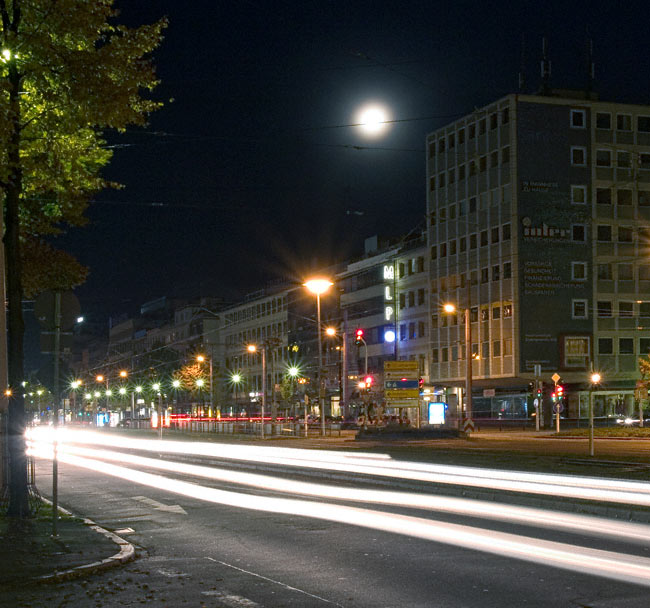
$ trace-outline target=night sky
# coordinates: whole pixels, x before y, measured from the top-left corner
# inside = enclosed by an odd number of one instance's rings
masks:
[[[508,93],[517,92],[522,34],[526,45],[525,67],[529,93],[538,89],[542,35],[548,36],[554,86],[580,88],[586,83],[585,52],[587,29],[594,41],[597,88],[603,99],[650,103],[650,50],[646,2],[506,3],[450,2],[293,2],[194,0],[117,0],[122,22],[135,26],[168,15],[170,22],[165,41],[155,56],[162,84],[153,95],[169,103],[151,118],[150,126],[108,139],[119,146],[105,176],[125,184],[124,190],[100,193],[88,210],[89,226],[72,231],[58,242],[92,269],[88,282],[77,291],[85,311],[112,313],[136,310],[145,301],[161,296],[215,295],[232,300],[274,278],[301,278],[311,269],[361,253],[364,239],[374,234],[398,235],[425,224],[425,137],[428,132]],[[383,138],[367,139],[353,125],[358,108],[371,100],[387,106],[395,122]]]

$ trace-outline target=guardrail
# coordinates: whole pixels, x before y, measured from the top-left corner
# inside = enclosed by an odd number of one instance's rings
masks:
[[[182,432],[228,434],[261,435],[261,421],[232,421],[224,422],[213,420],[173,420],[165,430]],[[305,421],[294,422],[264,421],[264,436],[276,436],[315,437],[321,435],[321,425],[319,421],[307,424],[307,432],[305,433]],[[341,425],[336,423],[326,423],[325,428],[325,436],[341,436]]]

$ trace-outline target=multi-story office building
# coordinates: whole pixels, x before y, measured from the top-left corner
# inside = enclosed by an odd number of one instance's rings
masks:
[[[598,390],[597,413],[628,413],[632,407],[638,356],[649,352],[650,336],[644,328],[650,325],[650,261],[646,255],[650,234],[650,107],[603,102],[590,95],[567,91],[545,95],[509,95],[428,135],[427,167],[431,301],[431,379],[457,393],[465,378],[465,337],[462,311],[469,308],[471,325],[471,355],[475,382],[474,407],[475,416],[518,417],[527,414],[526,392],[537,365],[541,366],[541,380],[552,384],[551,377],[556,372],[569,390],[569,416],[585,415],[590,370],[598,370],[604,379]],[[459,315],[443,314],[442,304],[449,301],[459,305]]]

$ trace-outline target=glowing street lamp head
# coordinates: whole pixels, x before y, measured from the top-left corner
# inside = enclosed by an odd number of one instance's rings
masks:
[[[137,393],[141,393],[143,389],[142,388],[141,386],[136,386],[135,388],[135,392]]]
[[[126,392],[126,388],[122,387],[118,391],[120,395],[125,395],[127,391]]]
[[[176,379],[175,378],[172,382],[172,386],[175,388],[179,388],[181,383],[180,384],[180,380]]]
[[[449,313],[455,313],[457,309],[455,305],[451,303],[445,303],[443,307],[444,312]]]
[[[368,136],[379,136],[387,130],[390,119],[388,112],[385,108],[379,105],[372,104],[362,107],[357,116],[356,123],[361,131]]]
[[[332,327],[327,327],[325,331],[326,335],[332,337],[336,336],[337,333],[336,328]]]
[[[160,384],[158,383],[154,383],[152,386],[153,390],[155,391],[159,391],[160,389]]]
[[[196,386],[200,388],[204,386],[205,383],[203,379],[197,379],[196,382]]]
[[[236,384],[240,383],[242,379],[241,375],[237,373],[236,373],[231,376],[231,378],[232,382]]]
[[[123,378],[124,378],[128,377],[128,372],[125,370],[121,370],[119,373],[120,377]]]
[[[299,375],[300,371],[298,367],[294,366],[291,366],[287,371],[288,375],[293,378],[297,377]]]
[[[601,375],[598,373],[596,372],[591,375],[591,382],[592,384],[596,384],[600,383],[601,379]]]
[[[97,376],[96,374],[96,382],[103,382],[104,380],[104,376],[102,374],[98,374]]]
[[[257,352],[257,346],[254,344],[249,344],[247,347],[247,351],[251,353],[253,353]]]
[[[199,363],[203,363],[205,360],[205,356],[203,355],[198,355],[196,358],[196,359]]]
[[[320,277],[319,277],[308,280],[303,285],[312,293],[316,295],[321,295],[329,290],[329,289],[333,284],[329,279]]]

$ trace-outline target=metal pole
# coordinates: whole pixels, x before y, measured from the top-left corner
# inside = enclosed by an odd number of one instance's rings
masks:
[[[159,391],[158,396],[158,415],[159,435],[159,439],[161,439],[162,441],[163,435],[163,427],[162,404],[162,395]]]
[[[53,426],[54,430],[53,451],[53,478],[52,501],[52,536],[56,537],[58,534],[57,528],[58,510],[58,441],[57,437],[58,427],[59,387],[59,358],[60,344],[61,322],[61,292],[55,291],[55,305],[54,316],[55,324],[54,347],[54,384],[53,407],[54,411]]]
[[[344,310],[343,334],[342,337],[342,362],[341,385],[340,403],[344,418],[348,416],[347,405],[348,383],[348,366],[347,343],[347,310]]]
[[[324,438],[326,432],[324,404],[324,396],[323,392],[324,384],[322,374],[323,369],[322,358],[321,313],[320,298],[320,294],[317,294],[317,322],[318,344],[318,363],[319,369],[318,373],[319,383],[319,404],[321,420],[321,434]]]
[[[262,359],[262,387],[261,410],[261,437],[263,440],[265,435],[264,426],[264,421],[266,401],[266,386],[267,382],[266,377],[266,345],[264,344],[261,349]]]
[[[467,419],[471,421],[472,417],[472,366],[471,331],[470,309],[469,304],[465,311],[465,332],[466,354],[466,379],[465,394],[466,401],[465,414]]]
[[[592,383],[590,387],[589,398],[589,455],[593,457],[594,455],[594,409],[593,396],[594,384]]]

